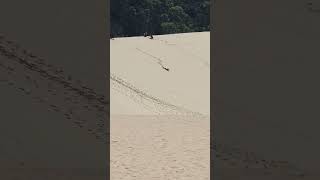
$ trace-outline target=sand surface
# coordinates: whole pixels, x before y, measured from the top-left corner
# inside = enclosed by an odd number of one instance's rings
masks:
[[[195,119],[189,122],[185,120],[191,120],[190,117],[138,115],[115,115],[111,117],[112,121],[111,128],[111,179],[177,179],[181,180],[204,179],[209,179],[209,119]]]
[[[147,180],[155,179],[208,180],[210,176],[210,70],[210,55],[209,48],[210,32],[178,34],[155,36],[153,40],[143,37],[119,38],[110,41],[111,45],[111,85],[111,170],[111,180],[121,179],[126,180],[136,179]]]

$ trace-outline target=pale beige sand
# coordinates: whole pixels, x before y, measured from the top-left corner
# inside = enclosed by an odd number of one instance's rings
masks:
[[[126,180],[136,179],[143,180],[159,179],[204,180],[210,178],[210,94],[210,54],[209,50],[210,36],[209,32],[194,33],[154,36],[153,40],[143,37],[121,38],[110,40],[111,46],[111,130],[111,180],[117,180],[121,179]],[[169,72],[165,70],[161,66],[169,68]]]
[[[111,116],[112,125],[111,123],[111,180],[119,179],[164,180],[170,179],[185,180],[191,180],[198,179],[200,180],[209,179],[209,119],[194,119],[189,122],[184,121],[189,117],[160,116],[124,115]]]
[[[152,95],[169,103],[186,108],[190,110],[206,114],[210,114],[210,103],[209,99],[210,91],[210,53],[209,49],[210,45],[210,32],[203,32],[201,33],[192,33],[154,36],[153,40],[143,37],[119,38],[111,41],[110,53],[111,65],[110,71],[112,76],[118,77],[128,82],[139,89],[147,92]],[[117,95],[111,92],[111,113],[133,113],[132,107],[128,108],[124,107],[124,101],[120,101]],[[170,72],[165,71],[158,62],[161,60],[162,65],[170,69]]]

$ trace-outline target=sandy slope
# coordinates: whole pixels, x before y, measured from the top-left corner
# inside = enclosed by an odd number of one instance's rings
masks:
[[[197,112],[204,114],[209,114],[210,104],[209,98],[210,90],[210,71],[209,32],[195,33],[180,34],[157,36],[152,40],[143,37],[121,38],[110,41],[111,45],[110,54],[111,52],[111,71],[112,75],[130,83],[135,87],[169,103]],[[113,103],[111,112],[120,114],[127,113],[124,109],[123,104],[117,107],[118,100],[111,99]],[[118,98],[118,95],[112,93],[111,98]],[[163,69],[161,66],[169,68],[169,72]]]
[[[111,45],[111,151],[111,180],[126,179],[137,179],[146,180],[157,179],[161,180],[172,179],[191,180],[195,179],[202,180],[209,179],[209,152],[210,100],[210,71],[209,32],[193,33],[155,36],[153,40],[143,37],[119,38],[110,41]],[[163,68],[169,68],[168,72]]]
[[[136,115],[116,115],[111,117],[112,124],[111,133],[111,179],[155,179],[164,180],[169,179],[186,180],[201,179],[199,180],[209,179],[209,119],[195,119],[190,122],[185,122],[191,117]]]

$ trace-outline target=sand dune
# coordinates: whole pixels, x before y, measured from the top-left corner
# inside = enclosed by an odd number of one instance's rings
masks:
[[[195,179],[204,180],[210,178],[209,153],[210,144],[209,140],[210,132],[210,69],[209,32],[193,33],[155,36],[153,40],[143,37],[119,38],[110,41],[111,45],[111,85],[111,161],[111,179],[139,179],[143,180],[156,179],[176,179],[191,180]]]
[[[138,89],[166,102],[196,112],[206,115],[210,114],[210,103],[209,99],[210,89],[210,72],[209,31],[202,33],[194,33],[167,35],[157,36],[152,40],[140,37],[124,38],[119,38],[111,41],[110,57],[111,61],[111,78],[119,78],[128,83],[133,85]],[[119,107],[115,104],[119,102],[115,100],[111,109],[111,113],[117,113],[118,109],[120,114],[127,113],[123,111],[123,106]],[[170,68],[167,72],[163,67]],[[131,111],[133,111],[131,106]]]

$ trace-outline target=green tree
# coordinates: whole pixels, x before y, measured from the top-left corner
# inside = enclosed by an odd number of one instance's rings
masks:
[[[208,0],[111,0],[111,13],[110,11],[111,19],[111,32],[113,36],[134,36],[141,35],[146,31],[150,33],[159,34],[178,33],[196,31],[205,31],[209,30],[209,14],[210,4]]]

